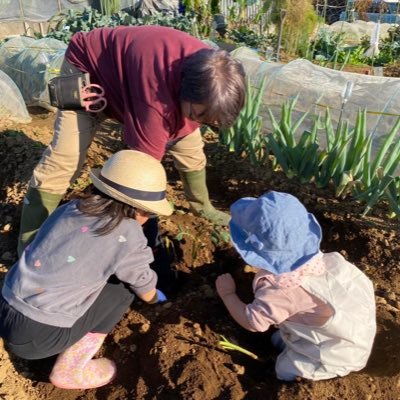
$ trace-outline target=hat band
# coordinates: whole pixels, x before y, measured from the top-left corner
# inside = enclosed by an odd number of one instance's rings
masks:
[[[144,191],[131,188],[119,184],[112,181],[105,177],[100,173],[99,178],[101,181],[125,195],[131,198],[136,200],[151,201],[157,201],[165,199],[166,191],[154,192]]]

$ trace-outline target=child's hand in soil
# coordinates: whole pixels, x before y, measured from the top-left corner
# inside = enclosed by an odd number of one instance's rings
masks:
[[[216,288],[219,295],[222,298],[236,292],[236,286],[233,278],[231,274],[227,273],[219,276],[216,280]]]
[[[157,303],[163,302],[167,301],[167,297],[165,295],[161,290],[158,289],[156,290],[158,298]]]

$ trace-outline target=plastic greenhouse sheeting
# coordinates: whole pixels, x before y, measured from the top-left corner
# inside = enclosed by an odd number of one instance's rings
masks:
[[[86,6],[92,6],[95,1],[91,0],[17,0],[0,0],[0,21],[24,20],[35,21],[35,22],[46,21],[56,14],[62,11],[64,12],[69,9],[83,10]],[[136,5],[136,0],[121,0],[121,9]]]
[[[22,75],[19,70],[16,69],[16,60],[21,52],[34,43],[35,39],[25,36],[17,36],[9,39],[3,43],[0,47],[0,69],[4,71],[5,73],[11,77],[18,87],[21,87],[22,83]]]
[[[24,37],[17,37],[5,42],[0,48],[0,68],[10,76],[19,88],[25,101],[28,106],[41,106],[52,110],[53,109],[50,105],[47,84],[50,79],[59,74],[60,68],[63,61],[66,48],[66,44],[53,38],[45,38],[37,40]]]
[[[0,70],[0,93],[2,94],[0,97],[0,121],[5,121],[10,120],[14,122],[21,123],[29,123],[31,120],[25,104],[21,94],[17,86],[7,74]]]
[[[300,59],[284,64],[262,61],[257,53],[248,48],[243,47],[237,49],[232,52],[233,57],[241,61],[251,82],[255,87],[259,87],[265,77],[266,83],[260,114],[263,118],[263,123],[268,132],[272,130],[268,111],[269,107],[275,116],[279,117],[282,103],[290,99],[298,98],[294,109],[296,119],[305,112],[310,113],[303,125],[304,130],[308,128],[317,115],[324,115],[327,108],[330,109],[332,120],[335,127],[341,116],[342,121],[348,120],[351,125],[355,122],[358,110],[367,109],[367,130],[373,137],[373,147],[375,151],[382,138],[386,136],[400,116],[400,79],[365,75],[334,70],[317,66],[306,60]],[[347,102],[343,105],[343,98],[348,87],[353,85],[352,89],[347,97]],[[397,139],[400,140],[400,132]]]
[[[354,45],[359,44],[362,38],[366,36],[371,37],[377,23],[375,22],[358,20],[351,23],[343,21],[338,21],[330,25],[325,25],[320,29],[324,29],[338,33],[344,32],[344,39],[345,43]],[[380,39],[388,38],[388,30],[394,25],[387,23],[380,23]]]

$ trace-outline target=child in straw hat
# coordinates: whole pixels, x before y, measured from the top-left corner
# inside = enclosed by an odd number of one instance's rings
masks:
[[[73,200],[58,208],[44,223],[33,242],[25,250],[20,259],[7,274],[0,298],[0,335],[4,338],[12,352],[25,359],[40,359],[60,353],[50,375],[50,381],[56,386],[67,389],[85,389],[98,387],[109,383],[116,374],[115,363],[105,358],[92,359],[101,346],[106,336],[127,311],[135,296],[149,303],[165,300],[164,294],[156,289],[157,275],[148,265],[154,260],[141,226],[148,220],[150,213],[169,216],[172,210],[166,198],[166,175],[161,163],[149,155],[133,150],[124,150],[113,155],[100,170],[91,171],[92,184],[79,199]]]
[[[317,380],[346,375],[352,371],[358,371],[366,365],[372,346],[376,330],[374,292],[371,281],[358,269],[337,253],[322,253],[319,248],[322,235],[320,226],[314,216],[307,211],[297,198],[289,194],[271,191],[258,198],[241,198],[231,206],[230,232],[233,244],[245,262],[259,269],[253,281],[254,301],[246,305],[238,298],[234,281],[230,274],[224,274],[217,278],[216,285],[219,294],[232,317],[246,330],[264,332],[272,325],[277,325],[279,329],[272,337],[272,341],[281,351],[276,364],[277,378],[290,381],[298,377]]]

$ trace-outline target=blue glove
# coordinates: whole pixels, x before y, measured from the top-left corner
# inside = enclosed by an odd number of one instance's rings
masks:
[[[167,301],[167,297],[165,295],[161,290],[157,289],[156,290],[158,298],[157,303],[159,303]]]

